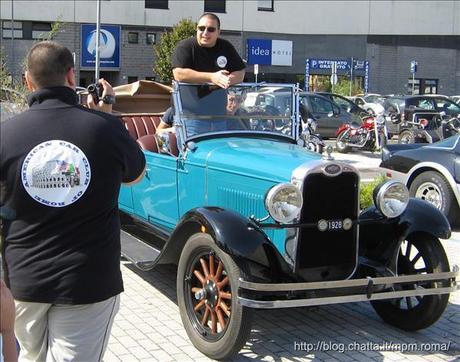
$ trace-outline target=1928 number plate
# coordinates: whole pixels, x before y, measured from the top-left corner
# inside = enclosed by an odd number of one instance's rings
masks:
[[[349,230],[353,224],[352,220],[347,218],[343,220],[339,219],[333,220],[335,219],[329,220],[322,219],[318,221],[318,229],[321,231],[334,231]]]

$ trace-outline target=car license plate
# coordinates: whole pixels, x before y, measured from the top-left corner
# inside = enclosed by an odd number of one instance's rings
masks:
[[[323,219],[319,220],[317,226],[319,230],[323,232],[326,231],[336,231],[347,230],[351,229],[352,224],[353,224],[352,220],[347,218],[348,219],[341,220],[343,219],[337,219],[327,220]]]

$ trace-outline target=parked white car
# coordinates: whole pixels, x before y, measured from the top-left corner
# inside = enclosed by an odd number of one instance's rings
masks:
[[[370,113],[377,115],[383,113],[384,110],[383,103],[385,99],[383,96],[376,94],[368,94],[370,95],[352,97],[353,102]]]

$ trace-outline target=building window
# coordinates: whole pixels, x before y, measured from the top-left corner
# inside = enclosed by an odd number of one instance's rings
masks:
[[[226,11],[226,1],[224,0],[205,0],[204,3],[204,11],[206,12],[221,13],[225,13]]]
[[[258,0],[257,4],[259,12],[260,11],[274,11],[274,0]]]
[[[138,79],[138,77],[136,76],[128,76],[128,84],[136,82]]]
[[[424,79],[423,82],[424,94],[437,94],[438,82],[438,80],[436,79]]]
[[[47,39],[51,30],[51,24],[49,23],[33,22],[32,25],[32,39]]]
[[[11,21],[7,20],[2,21],[2,37],[5,39],[11,39],[13,36],[12,25]],[[23,26],[22,22],[18,21],[15,21],[13,25],[14,31],[14,38],[17,39],[22,39],[23,37]]]
[[[138,32],[128,32],[128,43],[133,44],[138,44],[139,36]]]
[[[145,0],[145,8],[152,9],[168,9],[168,0]]]
[[[415,95],[419,95],[420,93],[420,79],[415,79],[409,78],[408,80],[407,91],[408,89],[408,94]]]
[[[148,76],[144,78],[146,79],[145,80],[151,81],[155,81],[156,77],[154,76]]]
[[[156,34],[154,33],[147,33],[146,36],[146,44],[155,44],[156,42]]]

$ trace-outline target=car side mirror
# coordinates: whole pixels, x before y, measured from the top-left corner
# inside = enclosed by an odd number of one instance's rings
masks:
[[[329,118],[334,116],[336,114],[332,111],[330,111],[327,115]]]

